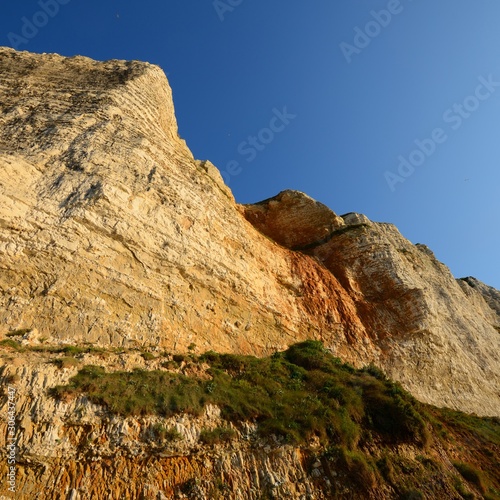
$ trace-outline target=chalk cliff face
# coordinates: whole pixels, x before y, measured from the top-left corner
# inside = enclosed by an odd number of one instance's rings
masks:
[[[366,216],[353,213],[341,216],[300,192],[288,191],[254,205],[238,205],[212,163],[196,160],[178,134],[170,87],[161,69],[148,63],[115,61],[97,62],[83,57],[65,58],[56,55],[21,53],[5,48],[0,53],[0,338],[13,331],[26,330],[26,344],[75,344],[178,352],[210,350],[265,355],[307,338],[320,339],[335,354],[359,367],[374,362],[422,401],[484,415],[500,415],[500,293],[472,278],[457,281],[425,245],[412,245],[393,225],[371,222]],[[9,373],[23,380],[37,410],[23,407],[23,440],[27,450],[36,443],[47,380],[37,376],[41,366],[27,354],[22,364]],[[58,432],[66,433],[68,413],[64,413]],[[52,453],[45,446],[37,455]]]

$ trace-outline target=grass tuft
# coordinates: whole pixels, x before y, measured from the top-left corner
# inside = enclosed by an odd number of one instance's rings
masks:
[[[233,429],[226,427],[218,427],[212,430],[203,429],[200,433],[199,440],[205,444],[212,445],[231,441],[233,439],[236,437],[236,433]]]
[[[460,462],[453,462],[454,466],[464,479],[468,482],[474,485],[478,488],[480,492],[484,494],[486,491],[486,487],[484,483],[484,479],[481,472],[471,465],[466,463]]]

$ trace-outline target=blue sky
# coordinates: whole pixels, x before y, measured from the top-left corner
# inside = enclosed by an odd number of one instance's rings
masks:
[[[37,52],[56,52],[67,56],[79,54],[98,59],[137,59],[159,64],[168,75],[173,92],[180,132],[197,158],[210,160],[220,169],[239,202],[248,203],[270,197],[287,188],[302,190],[341,214],[351,211],[362,212],[375,221],[393,222],[410,241],[427,244],[457,277],[472,275],[500,289],[499,247],[500,175],[500,5],[499,0],[371,0],[318,0],[309,3],[302,0],[141,0],[5,0],[0,18],[0,44]],[[27,27],[26,21],[39,23],[40,27]],[[52,16],[41,14],[43,4]]]

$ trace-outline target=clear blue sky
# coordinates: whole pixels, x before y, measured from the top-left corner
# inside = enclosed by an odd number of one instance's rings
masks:
[[[173,91],[180,132],[197,158],[211,160],[224,174],[239,203],[255,202],[289,188],[304,191],[341,214],[351,211],[362,212],[375,221],[394,222],[409,240],[427,244],[457,277],[472,275],[500,289],[499,247],[500,183],[500,85],[500,2],[496,0],[342,0],[274,0],[176,0],[56,0],[48,0],[47,9],[60,10],[52,17],[44,16],[38,0],[4,0],[0,20],[1,44],[37,52],[56,52],[66,56],[79,54],[98,59],[138,59],[158,64],[167,72]],[[23,17],[40,25],[36,34],[27,27]],[[398,168],[400,155],[416,164]],[[288,118],[272,119],[286,108]],[[426,153],[416,152],[418,139]],[[389,189],[388,173],[394,190]]]

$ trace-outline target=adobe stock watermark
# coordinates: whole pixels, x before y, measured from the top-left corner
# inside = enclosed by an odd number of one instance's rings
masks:
[[[385,171],[384,176],[390,190],[394,192],[398,184],[402,184],[414,173],[416,168],[424,165],[428,158],[434,154],[440,145],[444,144],[449,138],[451,133],[462,127],[463,123],[473,115],[479,108],[481,103],[489,99],[500,85],[500,82],[494,80],[493,76],[489,74],[488,79],[482,76],[478,77],[479,83],[472,94],[468,96],[460,103],[455,103],[443,113],[442,118],[444,123],[451,129],[447,132],[446,127],[438,127],[433,129],[429,137],[422,139],[415,139],[414,144],[418,147],[411,151],[407,156],[399,155],[398,160],[399,164],[396,171]]]
[[[225,14],[228,12],[233,12],[235,9],[237,7],[243,3],[243,0],[214,0],[212,4],[221,22],[225,21]]]
[[[39,0],[37,3],[40,9],[33,14],[30,19],[24,15],[21,19],[22,26],[21,24],[20,34],[13,32],[9,32],[7,37],[12,47],[17,50],[24,44],[26,44],[38,34],[40,30],[44,28],[49,23],[50,19],[55,17],[60,12],[60,6],[66,5],[72,0]]]
[[[8,386],[7,397],[7,428],[6,443],[7,469],[7,478],[8,491],[15,493],[16,491],[16,480],[17,444],[16,413],[16,390],[13,386]]]
[[[268,145],[274,141],[276,134],[283,132],[288,125],[298,116],[298,115],[289,113],[285,105],[281,111],[276,108],[272,108],[272,116],[267,127],[260,129],[256,135],[248,137],[238,145],[237,152],[244,158],[247,163],[251,163],[261,152],[265,150]],[[226,165],[225,170],[220,172],[226,184],[229,186],[230,178],[238,175],[243,171],[243,167],[238,160],[231,160]]]
[[[346,60],[349,64],[352,62],[354,55],[358,55],[371,44],[372,40],[380,35],[382,31],[388,27],[394,18],[403,12],[404,8],[400,0],[389,0],[385,9],[378,11],[373,10],[370,12],[371,18],[363,27],[356,26],[354,29],[354,36],[352,43],[342,42],[339,46]],[[407,0],[411,2],[414,0]]]

